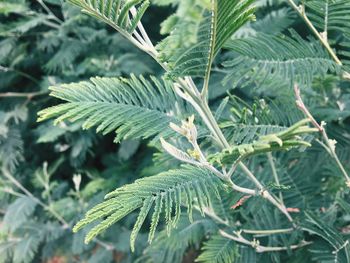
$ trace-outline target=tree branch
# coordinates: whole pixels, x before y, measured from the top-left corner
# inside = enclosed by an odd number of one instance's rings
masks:
[[[2,170],[2,174],[13,184],[21,190],[24,194],[30,198],[35,202],[46,210],[50,212],[60,223],[62,223],[64,229],[70,228],[69,227],[69,223],[51,207],[45,204],[40,200],[36,197],[19,182],[8,170],[3,168]]]
[[[37,0],[37,1],[49,15],[51,15],[52,18],[60,24],[64,22],[56,16],[45,3],[41,0]]]
[[[222,148],[227,148],[230,146],[223,134],[216,121],[209,107],[207,100],[201,96],[201,94],[190,76],[184,78],[179,78],[177,82],[174,83],[175,92],[184,99],[190,102],[199,114]],[[143,37],[142,43],[136,40],[118,27],[117,27],[102,16],[95,14],[100,18],[119,32],[141,50],[148,54],[167,71],[169,70],[168,66],[158,59],[158,53],[154,46],[149,39],[141,21],[137,25]],[[293,220],[284,205],[279,203],[263,186],[256,178],[252,172],[240,161],[239,165],[247,175],[259,188],[263,197],[270,201],[274,205],[284,214],[287,216],[288,220],[292,222]],[[228,176],[225,182],[229,181],[231,186],[234,190],[248,194],[256,194],[255,190],[240,187],[234,184]],[[183,88],[184,92],[179,88]]]
[[[39,85],[40,84],[38,80],[26,73],[11,67],[5,67],[1,65],[0,66],[0,71],[6,72],[11,71],[15,72],[20,75],[30,80],[34,83]]]
[[[254,239],[253,241],[248,240],[241,236],[240,232],[235,233],[235,236],[229,234],[222,230],[219,230],[219,232],[222,236],[240,243],[253,247],[256,251],[258,253],[270,252],[285,251],[290,249],[294,250],[311,244],[313,242],[309,242],[303,241],[299,244],[295,245],[292,245],[288,247],[280,247],[264,246],[260,245],[260,244],[259,240]]]
[[[29,100],[35,97],[47,94],[50,92],[48,91],[40,91],[38,92],[31,92],[27,93],[13,92],[0,93],[0,98],[20,97],[29,99]]]
[[[337,143],[333,140],[330,140],[327,133],[326,132],[325,128],[317,122],[308,109],[305,105],[301,97],[301,93],[299,88],[297,84],[295,84],[294,89],[296,100],[297,107],[309,118],[314,126],[318,129],[324,140],[328,150],[327,152],[331,155],[336,162],[337,165],[341,171],[346,180],[346,184],[350,189],[350,178],[347,172],[344,167],[340,161],[338,156],[335,150],[335,143]]]
[[[330,45],[327,39],[327,37],[323,36],[314,26],[307,16],[306,14],[304,5],[297,6],[297,4],[292,0],[287,0],[292,8],[295,10],[304,21],[309,28],[320,41],[325,48],[326,48],[328,52],[336,63],[341,66],[342,66],[342,63],[333,50]]]
[[[268,154],[267,152],[268,161],[270,165],[272,173],[272,174],[277,185],[279,186],[280,184],[279,178],[277,172],[274,160],[271,152],[269,152]],[[284,202],[283,200],[283,196],[281,191],[279,191],[279,198],[281,203],[283,204]]]

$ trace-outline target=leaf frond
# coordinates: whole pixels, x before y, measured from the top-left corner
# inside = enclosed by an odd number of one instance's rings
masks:
[[[70,2],[79,7],[86,13],[99,19],[105,22],[119,31],[126,34],[132,34],[136,28],[138,23],[151,3],[147,0],[127,0],[129,1],[121,0],[70,0]],[[131,10],[134,9],[136,14],[132,15]]]
[[[152,214],[151,225],[149,235],[149,243],[153,240],[155,230],[158,226],[161,213],[165,211],[166,226],[169,230],[177,226],[181,213],[181,205],[185,205],[192,210],[193,204],[197,204],[202,210],[210,205],[211,198],[218,195],[222,184],[218,178],[206,170],[189,166],[185,166],[184,168],[173,170],[149,177],[137,180],[132,184],[126,185],[110,193],[106,197],[106,201],[96,206],[86,213],[85,218],[78,222],[74,228],[75,232],[87,225],[97,220],[102,219],[87,235],[85,239],[87,243],[112,225],[120,220],[135,210],[140,209],[139,215],[132,232],[130,241],[132,250],[134,250],[134,243],[137,235],[148,214]],[[193,212],[188,210],[188,214]],[[153,206],[153,212],[150,211]]]
[[[171,83],[151,76],[151,80],[146,80],[143,76],[138,77],[131,75],[130,79],[120,78],[92,78],[90,82],[82,82],[59,86],[51,87],[51,96],[58,98],[67,102],[43,110],[38,113],[39,117],[39,121],[55,118],[55,124],[68,120],[74,122],[84,119],[83,126],[84,130],[93,127],[97,127],[97,131],[106,134],[113,131],[117,132],[116,142],[128,138],[148,138],[157,135],[157,138],[162,135],[166,137],[171,131],[169,127],[169,122],[179,123],[180,120],[176,118],[177,106],[184,105],[176,96],[172,89]]]
[[[212,0],[209,9],[203,9],[203,18],[198,27],[197,34],[197,42],[193,45],[189,47],[186,46],[180,47],[178,51],[170,57],[164,59],[170,64],[171,69],[168,75],[173,78],[188,76],[205,78],[207,81],[209,78],[212,62],[223,46],[227,39],[243,25],[250,20],[254,19],[254,9],[251,4],[255,1],[249,0],[240,1],[236,0]],[[165,43],[171,41],[173,36],[171,34],[170,37],[165,40]],[[177,33],[175,29],[175,34]]]
[[[224,67],[228,70],[228,74],[224,81],[232,81],[236,85],[244,80],[243,86],[249,85],[252,81],[258,81],[260,86],[267,80],[278,79],[279,84],[283,80],[292,87],[296,83],[302,86],[310,86],[315,75],[319,75],[323,76],[329,72],[339,72],[340,68],[329,56],[319,43],[315,42],[310,42],[303,39],[294,31],[290,31],[291,37],[283,35],[277,36],[273,36],[263,33],[256,36],[243,39],[236,39],[228,41],[225,46],[229,50],[234,51],[237,56],[232,60],[224,61]]]
[[[203,247],[202,252],[196,260],[196,262],[213,263],[230,263],[235,261],[235,259],[238,255],[238,250],[234,241],[226,238],[219,235],[214,235],[208,240],[210,241],[205,242]]]

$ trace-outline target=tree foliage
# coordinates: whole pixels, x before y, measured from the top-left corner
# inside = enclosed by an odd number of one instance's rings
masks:
[[[87,262],[338,262],[349,262],[350,164],[349,140],[350,100],[350,44],[349,2],[344,0],[299,1],[231,0],[127,0],[72,0],[68,3],[52,0],[29,1],[13,0],[0,2],[0,189],[1,201],[0,262],[61,262],[76,260]]]

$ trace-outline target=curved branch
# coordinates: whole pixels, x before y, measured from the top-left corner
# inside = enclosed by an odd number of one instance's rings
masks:
[[[300,244],[282,247],[277,246],[271,247],[273,246],[262,246],[259,241],[255,239],[252,241],[246,239],[240,235],[241,234],[237,232],[235,236],[229,234],[222,230],[219,230],[219,232],[222,236],[240,243],[253,247],[256,251],[258,253],[270,252],[285,251],[291,249],[293,250],[296,249],[312,244],[312,242],[302,241]]]

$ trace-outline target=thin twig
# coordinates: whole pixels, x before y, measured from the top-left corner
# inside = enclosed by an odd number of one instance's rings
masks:
[[[212,209],[204,207],[203,209],[202,209],[205,214],[221,224],[228,226],[230,226],[229,223],[229,221],[227,219],[225,220],[221,218],[217,215],[215,213]],[[200,210],[200,208],[196,206],[193,207],[198,210],[199,212]]]
[[[338,156],[335,150],[335,145],[334,141],[330,140],[326,131],[325,128],[316,121],[308,109],[305,105],[302,99],[300,90],[297,84],[295,84],[294,89],[296,100],[297,107],[310,119],[312,123],[319,131],[322,136],[325,143],[328,149],[328,153],[332,156],[344,176],[346,180],[346,184],[350,189],[350,178],[347,172],[344,167],[340,161]]]
[[[154,50],[155,50],[154,46],[147,33],[144,28],[142,23],[141,22],[140,20],[137,25],[138,29],[139,29],[142,36],[145,41],[149,46],[154,48]],[[132,15],[135,17],[137,15],[137,11],[135,7],[133,6],[130,10]]]
[[[61,26],[53,22],[45,20],[44,19],[42,23],[46,25],[55,29],[59,29],[60,27]]]
[[[13,92],[0,93],[0,98],[20,97],[24,98],[31,99],[38,96],[44,95],[50,93],[47,91],[40,91],[38,92],[31,92],[27,93]]]
[[[284,229],[271,229],[263,230],[245,229],[241,229],[240,231],[244,233],[251,234],[258,236],[265,236],[279,234],[289,233],[294,231],[294,228],[288,228]],[[215,213],[212,209],[208,208],[203,208],[203,211],[204,213],[215,221],[219,222],[220,224],[225,225],[230,227],[229,221],[227,219],[225,220],[216,215]],[[193,207],[199,211],[200,211],[200,208],[196,206]]]
[[[233,180],[227,180],[228,184],[230,185],[233,190],[243,193],[253,196],[256,196],[258,192],[258,191],[251,189],[242,187],[237,185],[233,182],[231,181]]]
[[[37,0],[37,1],[49,15],[51,15],[53,19],[57,21],[60,24],[64,22],[56,16],[45,3],[41,0]]]
[[[45,204],[40,200],[36,197],[19,182],[8,170],[3,168],[2,171],[3,175],[17,187],[27,196],[30,198],[39,205],[43,207],[43,208],[51,213],[58,221],[62,223],[64,229],[69,228],[69,223],[51,207]]]
[[[26,195],[15,191],[13,189],[5,187],[1,187],[3,188],[0,188],[0,192],[1,190],[2,192],[10,194],[17,197],[26,197]]]
[[[274,177],[275,182],[279,187],[280,183],[279,178],[277,172],[274,160],[273,159],[272,153],[268,152],[270,153],[267,153],[268,161],[270,165],[273,177]],[[282,204],[284,203],[283,196],[281,191],[279,191],[279,197],[280,201]]]
[[[299,109],[303,112],[306,117],[310,119],[311,123],[321,132],[323,132],[324,128],[318,123],[309,111],[307,107],[305,105],[301,97],[301,93],[299,88],[297,84],[295,84],[294,87],[294,91],[296,99],[296,104]]]
[[[277,234],[288,233],[293,232],[295,230],[292,228],[288,228],[286,229],[278,229],[262,230],[244,229],[242,229],[243,234],[244,233],[256,235],[262,236],[269,235]]]
[[[336,63],[341,66],[342,66],[342,63],[333,50],[330,45],[326,37],[322,36],[323,35],[319,32],[318,31],[309,19],[306,14],[304,5],[297,6],[297,4],[292,0],[287,0],[292,8],[295,10],[304,21],[309,28],[320,41],[325,48],[326,48],[328,52]]]
[[[326,0],[325,7],[325,13],[324,18],[325,16],[324,23],[324,31],[323,33],[326,40],[328,40],[328,22],[329,8],[329,4],[328,0]]]
[[[0,66],[0,71],[6,72],[11,71],[15,72],[20,75],[30,80],[36,84],[40,84],[39,81],[30,75],[26,73],[11,67],[5,67],[1,65]]]
[[[240,167],[245,173],[257,186],[260,190],[260,194],[278,208],[282,213],[286,215],[286,216],[290,222],[293,222],[293,220],[291,216],[287,210],[283,203],[279,203],[264,187],[249,169],[242,163],[239,163]]]
[[[290,249],[294,250],[311,244],[313,242],[309,242],[303,241],[299,244],[286,247],[281,247],[275,246],[277,247],[267,246],[262,246],[259,241],[255,239],[252,241],[248,240],[242,236],[239,232],[235,233],[235,236],[229,234],[222,230],[219,230],[219,232],[222,236],[240,243],[253,247],[256,251],[258,253],[270,252],[285,251]]]
[[[102,247],[109,251],[115,250],[115,247],[111,244],[105,242],[99,239],[95,238],[94,237],[93,241]]]
[[[50,206],[44,203],[36,197],[17,180],[9,171],[3,168],[2,170],[1,170],[4,176],[13,184],[22,191],[25,195],[23,195],[14,191],[10,191],[3,188],[4,189],[1,189],[10,194],[13,194],[19,197],[27,196],[40,206],[45,210],[51,213],[62,225],[63,229],[71,229],[71,228],[68,222],[58,213]],[[96,238],[93,241],[103,247],[107,250],[111,250],[115,249],[113,245],[107,243]]]

